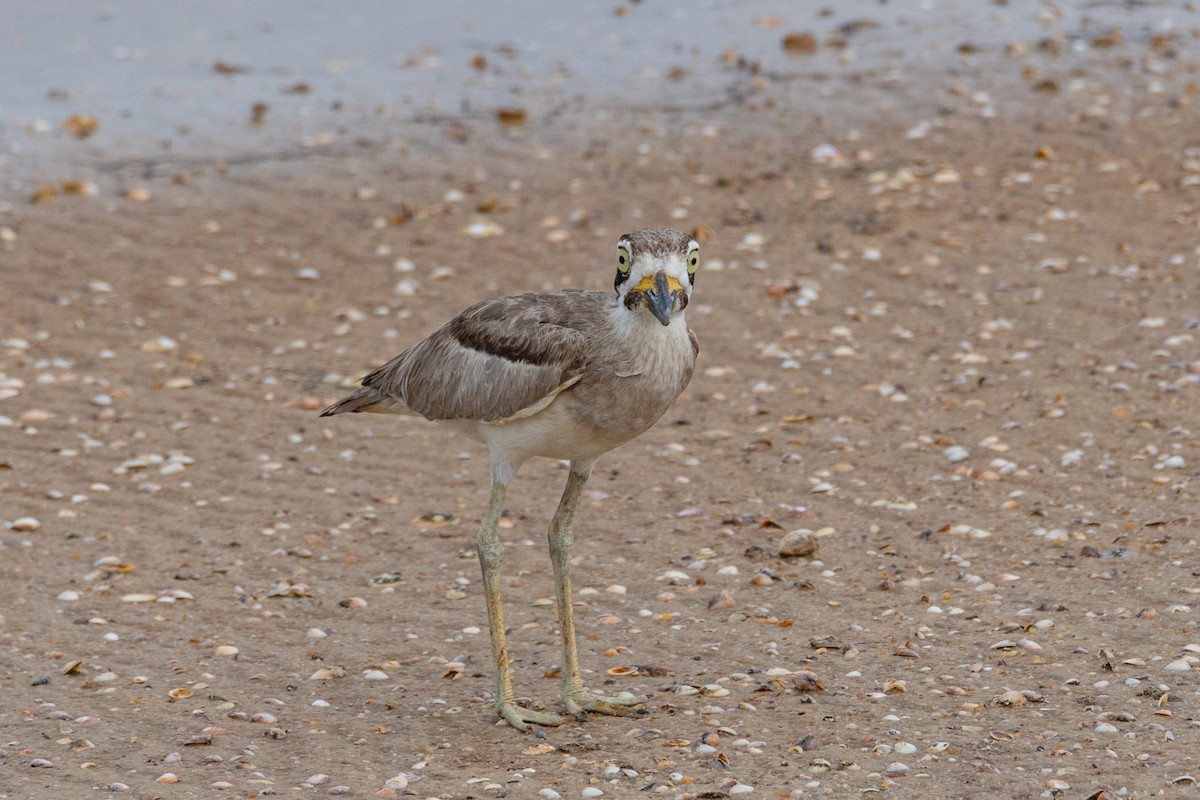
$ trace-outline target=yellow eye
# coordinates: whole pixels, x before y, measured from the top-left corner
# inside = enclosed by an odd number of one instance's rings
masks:
[[[628,248],[623,245],[618,245],[617,267],[620,272],[626,274],[630,271],[632,263],[630,254]]]
[[[689,251],[687,258],[687,267],[689,275],[694,275],[698,269],[699,259],[699,250],[698,246],[693,246]]]

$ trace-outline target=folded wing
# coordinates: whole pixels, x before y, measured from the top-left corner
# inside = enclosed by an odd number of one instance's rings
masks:
[[[415,412],[431,420],[470,420],[496,422],[530,415],[549,404],[559,393],[579,380],[585,363],[589,332],[602,309],[604,296],[593,293],[566,291],[494,299],[467,309],[424,340],[365,377],[361,389],[322,412],[326,415],[355,411]]]

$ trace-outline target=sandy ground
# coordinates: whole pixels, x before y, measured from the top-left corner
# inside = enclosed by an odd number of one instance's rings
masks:
[[[499,125],[489,118],[429,122],[397,145],[332,148],[301,160],[239,165],[173,163],[109,169],[98,196],[10,197],[0,216],[3,298],[0,302],[0,797],[404,796],[450,798],[636,796],[848,797],[871,792],[922,798],[1189,796],[1200,773],[1200,508],[1197,497],[1200,360],[1200,159],[1196,137],[1194,37],[1177,41],[1093,42],[1094,74],[1037,49],[1000,58],[1014,80],[982,97],[983,67],[906,89],[875,79],[863,97],[903,94],[912,102],[808,107],[803,85],[780,88],[748,69],[744,94],[703,113],[594,114],[583,121]],[[533,737],[493,723],[491,658],[473,537],[487,497],[486,452],[419,419],[315,416],[358,377],[475,300],[554,286],[610,287],[617,235],[654,224],[696,231],[704,259],[688,321],[702,341],[693,384],[657,428],[600,461],[580,513],[575,569],[582,657],[591,686],[644,696],[648,718],[591,717]],[[509,492],[504,586],[518,693],[557,711],[558,639],[544,529],[566,475],[560,463],[528,463]],[[794,530],[810,531],[816,554],[782,559],[779,544]]]

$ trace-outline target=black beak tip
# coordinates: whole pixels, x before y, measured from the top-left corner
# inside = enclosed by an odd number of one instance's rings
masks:
[[[660,271],[655,276],[655,286],[647,294],[648,305],[650,310],[663,326],[669,326],[675,302],[675,296],[671,291],[665,274]]]

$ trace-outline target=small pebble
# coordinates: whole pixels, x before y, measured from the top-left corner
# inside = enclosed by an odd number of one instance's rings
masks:
[[[40,521],[33,517],[21,517],[12,522],[11,529],[20,532],[31,532],[39,530],[41,526]]]
[[[314,672],[309,679],[312,680],[327,680],[346,677],[346,670],[341,667],[322,667]]]
[[[943,453],[946,459],[952,463],[956,463],[966,460],[970,455],[969,451],[964,447],[957,445],[946,447]]]
[[[779,557],[784,558],[794,558],[807,557],[816,554],[818,547],[816,538],[812,530],[798,529],[784,535],[779,544]]]
[[[490,222],[478,222],[468,225],[463,229],[463,233],[472,238],[484,238],[502,235],[504,232],[504,228],[497,224]]]

